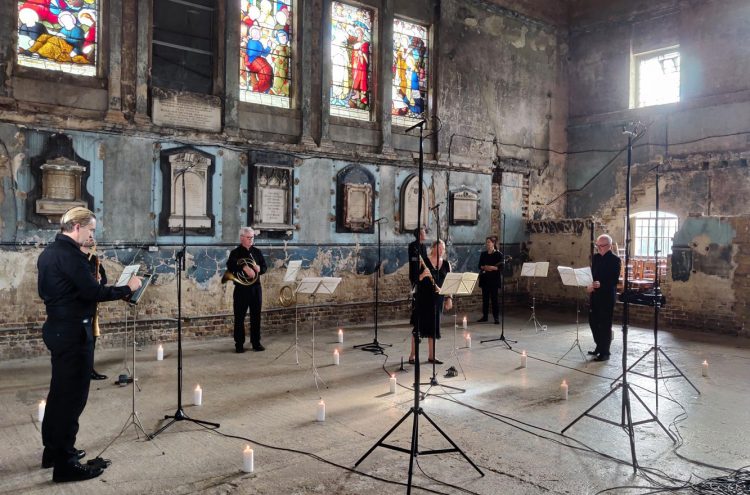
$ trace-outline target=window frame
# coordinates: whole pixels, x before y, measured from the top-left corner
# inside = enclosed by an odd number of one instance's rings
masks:
[[[630,109],[648,108],[656,106],[678,103],[681,101],[682,79],[682,66],[681,61],[682,55],[679,44],[677,44],[637,53],[632,53],[631,60]],[[645,105],[639,105],[640,95],[642,94],[640,85],[641,65],[642,62],[653,59],[672,52],[677,52],[680,59],[680,68],[678,71],[679,78],[677,100],[668,102]]]
[[[679,217],[675,214],[663,211],[658,211],[658,218],[655,210],[637,212],[631,215],[633,238],[633,256],[636,258],[656,258],[660,260],[666,260],[669,255],[672,251],[674,235],[679,228]],[[661,236],[658,231],[653,237],[649,234],[658,220],[658,230],[662,232]],[[640,250],[642,240],[645,240],[645,254]],[[651,252],[652,246],[655,250],[658,247],[663,247],[658,254]],[[674,230],[670,232],[670,227],[665,222],[674,222]],[[639,227],[646,230],[646,235],[639,235]],[[645,226],[641,225],[643,221],[647,224]]]

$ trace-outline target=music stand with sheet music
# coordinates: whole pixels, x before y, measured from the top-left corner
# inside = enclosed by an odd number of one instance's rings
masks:
[[[535,330],[537,333],[547,331],[547,326],[542,324],[536,317],[535,306],[535,300],[536,278],[540,278],[547,277],[548,274],[549,262],[527,262],[522,264],[521,276],[531,278],[532,282],[531,292],[532,298],[531,313],[530,317],[521,329],[522,331],[528,323],[533,321]]]
[[[454,327],[452,353],[456,360],[464,378],[466,381],[466,376],[456,351],[458,349],[456,343],[458,308],[458,296],[467,296],[472,294],[476,286],[479,274],[468,272],[461,273],[453,272],[446,273],[446,275],[439,293],[445,296],[451,296],[454,301]],[[464,391],[463,389],[458,389]]]
[[[587,287],[593,283],[593,277],[590,267],[579,268],[575,269],[571,267],[558,266],[558,271],[560,275],[563,285],[577,287]],[[587,362],[586,357],[580,345],[579,336],[580,297],[576,297],[576,337],[574,342],[566,353],[561,356],[557,361],[558,364],[564,358],[577,346],[583,361]]]
[[[312,362],[311,369],[317,391],[319,392],[318,379],[328,388],[327,384],[320,376],[315,363],[315,318],[314,313],[315,299],[317,295],[333,295],[341,280],[341,277],[308,277],[301,280],[297,288],[296,294],[308,294],[311,298],[313,310],[311,317],[312,325],[312,350],[311,354]]]
[[[297,284],[297,277],[301,269],[302,261],[300,260],[293,260],[288,263],[287,270],[283,279],[284,284]],[[299,349],[298,340],[298,305],[295,296],[295,335],[294,342],[275,358],[274,361],[278,360],[282,356],[293,348],[295,352],[295,361],[298,366],[300,364],[298,354]],[[293,292],[297,293],[297,287]]]

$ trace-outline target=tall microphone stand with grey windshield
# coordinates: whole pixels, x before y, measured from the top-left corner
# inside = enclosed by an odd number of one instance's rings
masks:
[[[164,425],[152,434],[148,436],[148,440],[154,438],[176,422],[183,421],[188,421],[202,425],[212,426],[217,429],[221,424],[191,418],[184,413],[182,402],[182,319],[181,315],[182,301],[182,273],[185,268],[186,254],[186,199],[185,174],[194,167],[194,163],[178,171],[175,178],[179,176],[181,180],[182,214],[182,245],[180,250],[176,254],[176,259],[177,309],[177,337],[178,349],[177,362],[178,366],[177,389],[177,408],[174,415],[165,415],[163,419],[171,419],[171,421]]]
[[[374,316],[374,339],[372,343],[355,345],[353,348],[359,348],[364,351],[372,352],[376,354],[384,354],[384,346],[391,348],[392,344],[386,344],[378,341],[378,322],[379,294],[379,282],[381,267],[381,222],[387,223],[387,218],[381,217],[374,221],[377,225],[377,263],[375,269],[375,293]]]
[[[421,324],[418,310],[417,312],[417,323],[413,331],[415,354],[414,377],[414,404],[407,413],[403,416],[355,463],[355,467],[367,458],[378,446],[410,455],[407,488],[407,495],[411,494],[414,461],[418,455],[424,455],[459,452],[470,465],[483,476],[485,475],[479,468],[433,420],[424,412],[420,404],[420,372],[419,349],[420,338],[419,331]],[[421,415],[452,445],[451,449],[419,450],[418,446],[419,426],[419,419]],[[419,139],[419,159],[417,221],[418,229],[416,238],[417,256],[421,256],[421,241],[419,231],[423,228],[422,221],[423,180],[424,165],[423,134],[426,121],[423,120],[409,128],[405,132],[410,132],[418,127],[420,132]],[[385,443],[386,438],[411,416],[413,421],[412,426],[411,445],[409,449],[394,445]],[[410,253],[409,262],[411,263],[412,252]]]

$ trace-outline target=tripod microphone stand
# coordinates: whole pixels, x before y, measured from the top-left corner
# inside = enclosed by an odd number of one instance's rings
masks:
[[[380,343],[378,340],[378,319],[379,297],[379,282],[381,266],[381,222],[387,222],[387,218],[382,217],[374,221],[377,225],[377,249],[378,255],[375,273],[375,293],[374,316],[374,331],[375,333],[373,342],[368,344],[361,344],[353,346],[354,349],[359,348],[364,351],[372,352],[376,354],[384,354],[384,346],[391,347],[391,344]]]
[[[183,421],[188,421],[202,425],[212,426],[218,428],[221,424],[190,418],[184,413],[182,403],[182,316],[181,312],[182,306],[182,273],[185,268],[186,254],[186,198],[185,175],[195,164],[191,164],[178,171],[176,175],[181,177],[182,213],[182,245],[180,250],[176,254],[176,268],[177,300],[177,337],[178,349],[177,360],[178,366],[177,389],[177,408],[174,415],[165,415],[164,419],[171,419],[171,421],[164,425],[152,434],[148,436],[148,440],[154,438],[176,422]]]
[[[573,349],[577,347],[582,358],[583,362],[587,363],[586,356],[583,351],[580,345],[579,336],[579,326],[580,304],[580,298],[576,298],[576,336],[575,340],[567,352],[560,357],[556,362],[557,364],[568,355]]]
[[[636,454],[634,427],[641,424],[656,422],[673,442],[677,442],[675,438],[637,394],[628,381],[627,350],[627,342],[629,318],[629,303],[625,298],[623,308],[623,323],[622,328],[623,340],[621,381],[598,401],[564,428],[561,432],[563,434],[585,416],[616,426],[626,428],[629,439],[633,472],[637,472],[638,464]],[[635,123],[631,129],[625,129],[624,133],[628,136],[627,153],[627,164],[625,201],[626,205],[625,244],[625,262],[624,287],[628,287],[628,273],[627,266],[629,261],[630,241],[630,208],[632,153],[633,137],[637,135],[640,123]],[[621,415],[620,423],[589,413],[596,407],[620,389],[622,390]],[[649,414],[649,419],[633,422],[632,415],[631,395],[636,398],[641,405]],[[637,136],[643,136],[643,132]]]
[[[407,488],[407,495],[411,494],[414,461],[417,455],[425,455],[455,452],[460,453],[482,477],[484,473],[478,467],[423,410],[420,404],[420,369],[419,350],[421,321],[417,310],[416,324],[413,332],[415,355],[414,378],[414,404],[406,414],[393,425],[355,464],[357,466],[378,446],[405,453],[410,454]],[[407,133],[418,127],[420,131],[419,140],[419,174],[418,189],[417,222],[418,226],[416,244],[416,260],[412,260],[413,253],[409,253],[409,263],[419,263],[419,256],[421,256],[421,243],[420,234],[422,226],[423,174],[424,169],[423,132],[426,121],[422,121],[406,130]],[[451,445],[452,449],[424,450],[420,451],[418,447],[419,423],[420,415],[424,417]],[[405,421],[410,417],[413,419],[412,428],[411,445],[409,449],[394,445],[384,443],[385,439]]]
[[[652,170],[656,170],[655,179],[655,199],[656,217],[654,223],[654,231],[658,234],[655,241],[654,258],[654,285],[653,294],[654,316],[653,330],[654,342],[650,349],[648,350],[627,369],[635,375],[653,379],[655,386],[655,408],[658,413],[659,405],[659,380],[683,377],[697,393],[701,393],[693,383],[669,357],[662,348],[658,345],[658,333],[660,308],[662,304],[662,296],[659,282],[660,278],[659,269],[659,246],[660,240],[658,227],[659,213],[659,165],[657,164]],[[653,352],[654,356],[653,367],[653,375],[648,375],[634,370],[635,367]],[[659,363],[660,355],[669,362],[671,366],[675,369],[676,374],[666,375],[659,376]]]
[[[500,307],[501,311],[501,335],[496,338],[481,340],[480,344],[488,342],[500,341],[504,343],[510,351],[512,349],[511,343],[516,344],[518,341],[507,339],[504,335],[505,296],[505,286],[504,282],[505,274],[505,260],[509,258],[505,256],[505,247],[504,243],[505,237],[505,212],[502,215],[502,252],[503,258],[502,269],[500,275],[501,301]]]

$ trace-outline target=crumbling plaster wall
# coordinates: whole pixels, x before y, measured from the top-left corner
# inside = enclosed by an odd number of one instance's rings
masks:
[[[740,0],[698,2],[673,0],[636,4],[616,0],[603,9],[593,0],[575,0],[571,3],[570,74],[577,80],[570,88],[569,153],[567,164],[567,213],[571,217],[590,216],[601,222],[623,248],[627,167],[627,137],[622,132],[624,125],[639,120],[644,126],[643,135],[633,141],[630,213],[655,210],[657,164],[659,175],[659,210],[678,215],[680,230],[674,246],[683,243],[694,256],[688,281],[673,281],[673,270],[683,271],[683,259],[672,259],[662,288],[670,299],[664,315],[672,324],[703,327],[713,331],[736,331],[735,321],[748,295],[744,283],[738,283],[738,258],[743,242],[739,234],[726,236],[723,228],[711,227],[719,224],[737,231],[736,223],[750,213],[747,201],[750,181],[748,136],[750,104],[750,46],[740,40],[747,38],[750,4]],[[679,43],[681,55],[681,98],[679,103],[629,110],[630,54]],[[684,234],[698,223],[706,230],[697,236]]]

